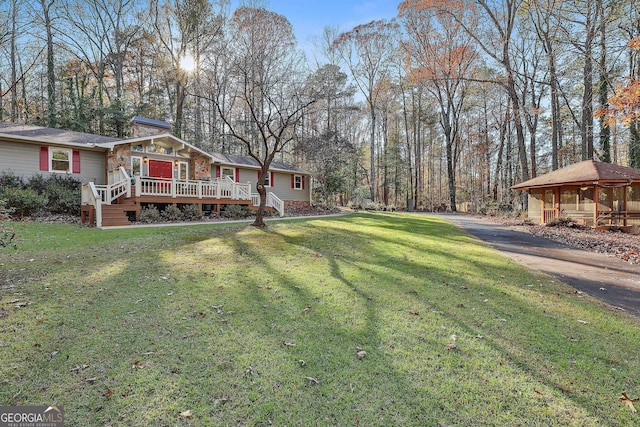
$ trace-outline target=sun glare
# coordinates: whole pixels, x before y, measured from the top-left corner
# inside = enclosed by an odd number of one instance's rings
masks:
[[[191,72],[195,70],[196,65],[193,57],[189,55],[185,55],[180,61],[180,68],[187,72]]]

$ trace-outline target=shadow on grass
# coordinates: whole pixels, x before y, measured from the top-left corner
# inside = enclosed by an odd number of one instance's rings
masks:
[[[588,424],[612,411],[608,395],[617,384],[633,385],[628,376],[638,372],[616,356],[630,347],[628,333],[618,329],[616,321],[601,326],[594,320],[598,315],[589,302],[577,301],[541,276],[522,276],[522,269],[483,248],[463,245],[471,240],[440,220],[388,215],[361,214],[343,218],[311,220],[290,226],[286,222],[263,231],[244,227],[161,232],[154,244],[146,241],[148,233],[123,237],[124,250],[115,238],[103,259],[95,259],[88,265],[72,264],[78,273],[65,278],[65,268],[54,268],[25,288],[25,293],[41,296],[46,303],[36,302],[31,313],[16,314],[2,334],[16,334],[8,344],[17,351],[8,362],[15,371],[7,381],[12,391],[1,393],[2,399],[17,404],[63,403],[71,425],[90,423],[138,425],[213,424],[319,424],[436,425],[441,422],[458,425],[495,425],[502,416],[510,422],[524,416],[541,422],[574,419]],[[611,328],[617,340],[593,343],[589,331]],[[196,417],[179,420],[179,413],[190,409]],[[445,350],[453,334],[458,336],[455,349]],[[361,361],[355,354],[359,347],[370,353]],[[32,333],[24,337],[19,330],[27,325]],[[561,305],[563,299],[572,299],[570,307]],[[591,321],[587,327],[576,319]],[[624,412],[616,417],[624,424]],[[304,377],[319,379],[317,385]],[[635,361],[637,354],[625,355]]]

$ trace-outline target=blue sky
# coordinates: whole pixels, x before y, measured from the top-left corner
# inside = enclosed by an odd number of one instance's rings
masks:
[[[266,8],[285,16],[292,23],[299,45],[308,53],[314,49],[310,40],[311,36],[320,36],[325,26],[338,26],[341,31],[347,31],[360,24],[367,23],[375,19],[391,19],[397,15],[397,6],[402,0],[276,0],[270,0]],[[231,2],[234,6],[240,1]]]

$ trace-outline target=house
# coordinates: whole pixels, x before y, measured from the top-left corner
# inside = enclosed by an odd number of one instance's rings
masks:
[[[254,208],[259,204],[259,197],[252,186],[258,181],[260,168],[255,160],[249,157],[206,152],[172,135],[170,125],[164,122],[135,116],[132,121],[132,138],[120,139],[29,125],[0,122],[0,171],[9,172],[26,177],[38,174],[46,175],[63,173],[72,175],[82,182],[82,220],[101,226],[125,225],[138,218],[142,207],[152,204],[159,206],[197,204],[201,212],[218,215],[225,206],[236,204]],[[281,215],[289,208],[309,206],[311,202],[311,174],[299,168],[282,162],[273,162],[267,178],[267,207]]]
[[[631,168],[592,160],[586,160],[535,178],[513,186],[516,190],[528,191],[528,217],[538,223],[548,223],[560,218],[568,218],[592,227],[605,227],[628,228],[635,225],[640,225],[640,169]]]

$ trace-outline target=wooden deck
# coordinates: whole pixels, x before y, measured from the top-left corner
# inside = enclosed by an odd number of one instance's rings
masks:
[[[161,208],[168,205],[184,206],[194,204],[198,205],[200,212],[220,217],[222,205],[242,205],[252,209],[259,204],[259,195],[251,193],[250,184],[237,183],[227,177],[206,181],[183,180],[141,177],[130,178],[124,169],[120,168],[108,177],[111,184],[99,186],[91,183],[82,186],[82,221],[99,226],[128,225],[133,220],[139,220],[142,207],[154,204]],[[267,209],[271,213],[276,210],[283,216],[284,203],[271,193],[267,195]]]

